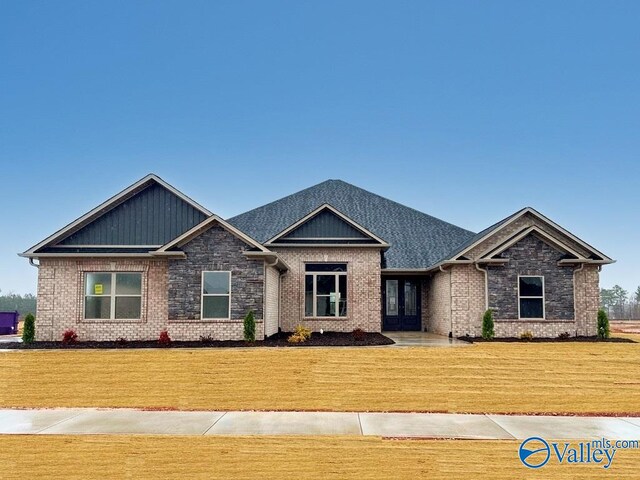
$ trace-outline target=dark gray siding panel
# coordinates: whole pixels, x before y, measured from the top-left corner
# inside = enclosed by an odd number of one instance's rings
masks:
[[[205,219],[206,215],[160,185],[154,183],[89,224],[62,240],[58,245],[162,245],[177,237]]]
[[[301,238],[312,238],[316,239],[329,238],[369,239],[369,237],[349,224],[332,212],[327,210],[323,210],[315,216],[282,238],[290,239]]]

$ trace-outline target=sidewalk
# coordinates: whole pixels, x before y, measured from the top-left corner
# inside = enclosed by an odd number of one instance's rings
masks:
[[[28,410],[0,409],[0,434],[155,434],[178,435],[356,435],[396,437],[483,439],[523,439],[534,436],[558,439],[619,439],[640,440],[640,417],[583,417],[459,414],[389,413],[301,412],[209,412],[149,411],[129,409],[61,409]]]

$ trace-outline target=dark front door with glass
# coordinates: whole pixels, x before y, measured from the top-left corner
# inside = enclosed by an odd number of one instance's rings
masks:
[[[387,278],[383,280],[383,330],[392,331],[421,331],[420,295],[420,279]]]

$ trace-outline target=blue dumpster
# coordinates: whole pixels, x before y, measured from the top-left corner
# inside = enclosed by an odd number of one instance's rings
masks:
[[[0,312],[0,335],[16,334],[18,331],[18,324],[19,314],[18,310],[13,312]]]

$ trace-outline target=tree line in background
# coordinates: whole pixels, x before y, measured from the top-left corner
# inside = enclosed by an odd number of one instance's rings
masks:
[[[27,294],[23,295],[11,293],[3,294],[0,290],[0,311],[18,311],[21,317],[23,317],[29,313],[35,314],[36,310],[36,296],[32,294]]]
[[[601,307],[606,311],[610,318],[615,319],[640,319],[640,286],[631,294],[618,285],[609,289],[601,288],[600,295]]]
[[[601,288],[600,293],[601,307],[605,310],[610,318],[615,319],[640,319],[640,285],[632,295],[617,284],[609,289]],[[0,290],[0,311],[18,311],[22,317],[29,313],[36,313],[36,296],[32,294],[26,294],[22,295],[12,293],[2,294]]]

